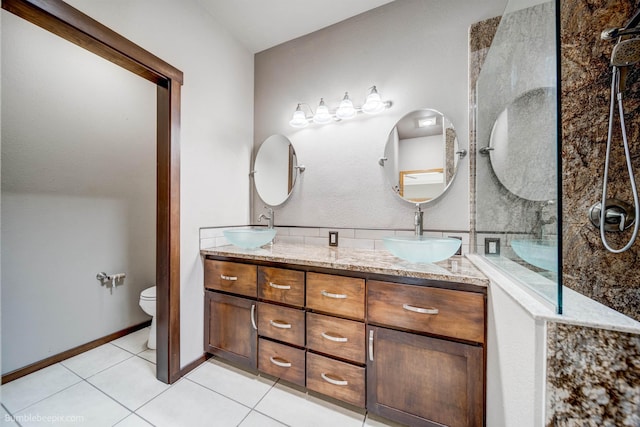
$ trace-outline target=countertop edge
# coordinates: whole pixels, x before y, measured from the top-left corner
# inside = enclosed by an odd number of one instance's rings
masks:
[[[299,251],[298,256],[287,256],[283,254],[268,253],[266,249],[255,251],[244,250],[231,246],[225,246],[201,249],[201,255],[233,258],[250,261],[258,261],[289,264],[310,267],[323,268],[348,272],[364,273],[458,283],[475,286],[486,289],[489,285],[489,279],[467,259],[461,256],[457,256],[446,260],[447,264],[443,267],[442,262],[431,265],[422,265],[405,262],[394,257],[386,251],[344,248],[338,250],[317,246],[312,247],[308,246],[275,244],[288,249],[295,249]],[[458,268],[462,271],[471,269],[474,275],[458,273],[446,269],[454,270]],[[312,255],[322,252],[328,255],[321,259]],[[304,248],[308,249],[307,254],[303,253]],[[435,271],[427,271],[430,267]],[[346,252],[347,256],[341,258]],[[331,256],[335,257],[332,261]]]

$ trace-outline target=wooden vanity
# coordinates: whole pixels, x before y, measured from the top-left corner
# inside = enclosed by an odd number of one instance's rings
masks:
[[[484,426],[486,338],[486,278],[452,274],[449,281],[439,267],[437,273],[406,271],[404,275],[392,268],[381,267],[373,259],[362,262],[371,264],[371,269],[349,264],[349,269],[336,268],[335,258],[330,269],[323,262],[304,259],[283,260],[272,254],[258,257],[257,253],[224,247],[204,251],[205,287],[205,351],[252,370],[260,371],[387,418],[410,425],[439,426]],[[454,263],[468,263],[466,259],[458,258]],[[325,248],[311,250],[332,251]]]

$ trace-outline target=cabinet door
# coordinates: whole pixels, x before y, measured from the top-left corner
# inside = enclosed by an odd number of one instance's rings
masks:
[[[205,295],[205,351],[255,370],[257,366],[257,331],[255,325],[255,319],[256,301],[248,299],[207,291]]]
[[[367,327],[368,344],[367,373],[367,407],[369,411],[413,426],[433,426],[466,427],[483,425],[483,348],[414,334],[375,327]]]

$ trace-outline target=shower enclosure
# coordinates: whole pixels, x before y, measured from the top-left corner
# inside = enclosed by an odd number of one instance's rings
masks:
[[[556,312],[562,313],[561,252],[561,198],[559,192],[558,132],[556,2],[510,1],[498,25],[497,20],[482,21],[472,28],[472,34],[484,40],[493,36],[490,46],[482,51],[476,65],[479,71],[477,81],[472,82],[471,104],[476,153],[475,198],[475,221],[472,227],[476,252],[507,273],[518,283],[548,305],[552,305]]]

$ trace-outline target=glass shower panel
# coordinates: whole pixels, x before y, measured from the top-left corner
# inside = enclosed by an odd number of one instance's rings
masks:
[[[497,28],[479,75],[475,88],[476,160],[476,252],[504,270],[537,295],[552,303],[561,312],[561,285],[559,251],[558,154],[556,2],[517,1],[511,0],[508,4]]]

